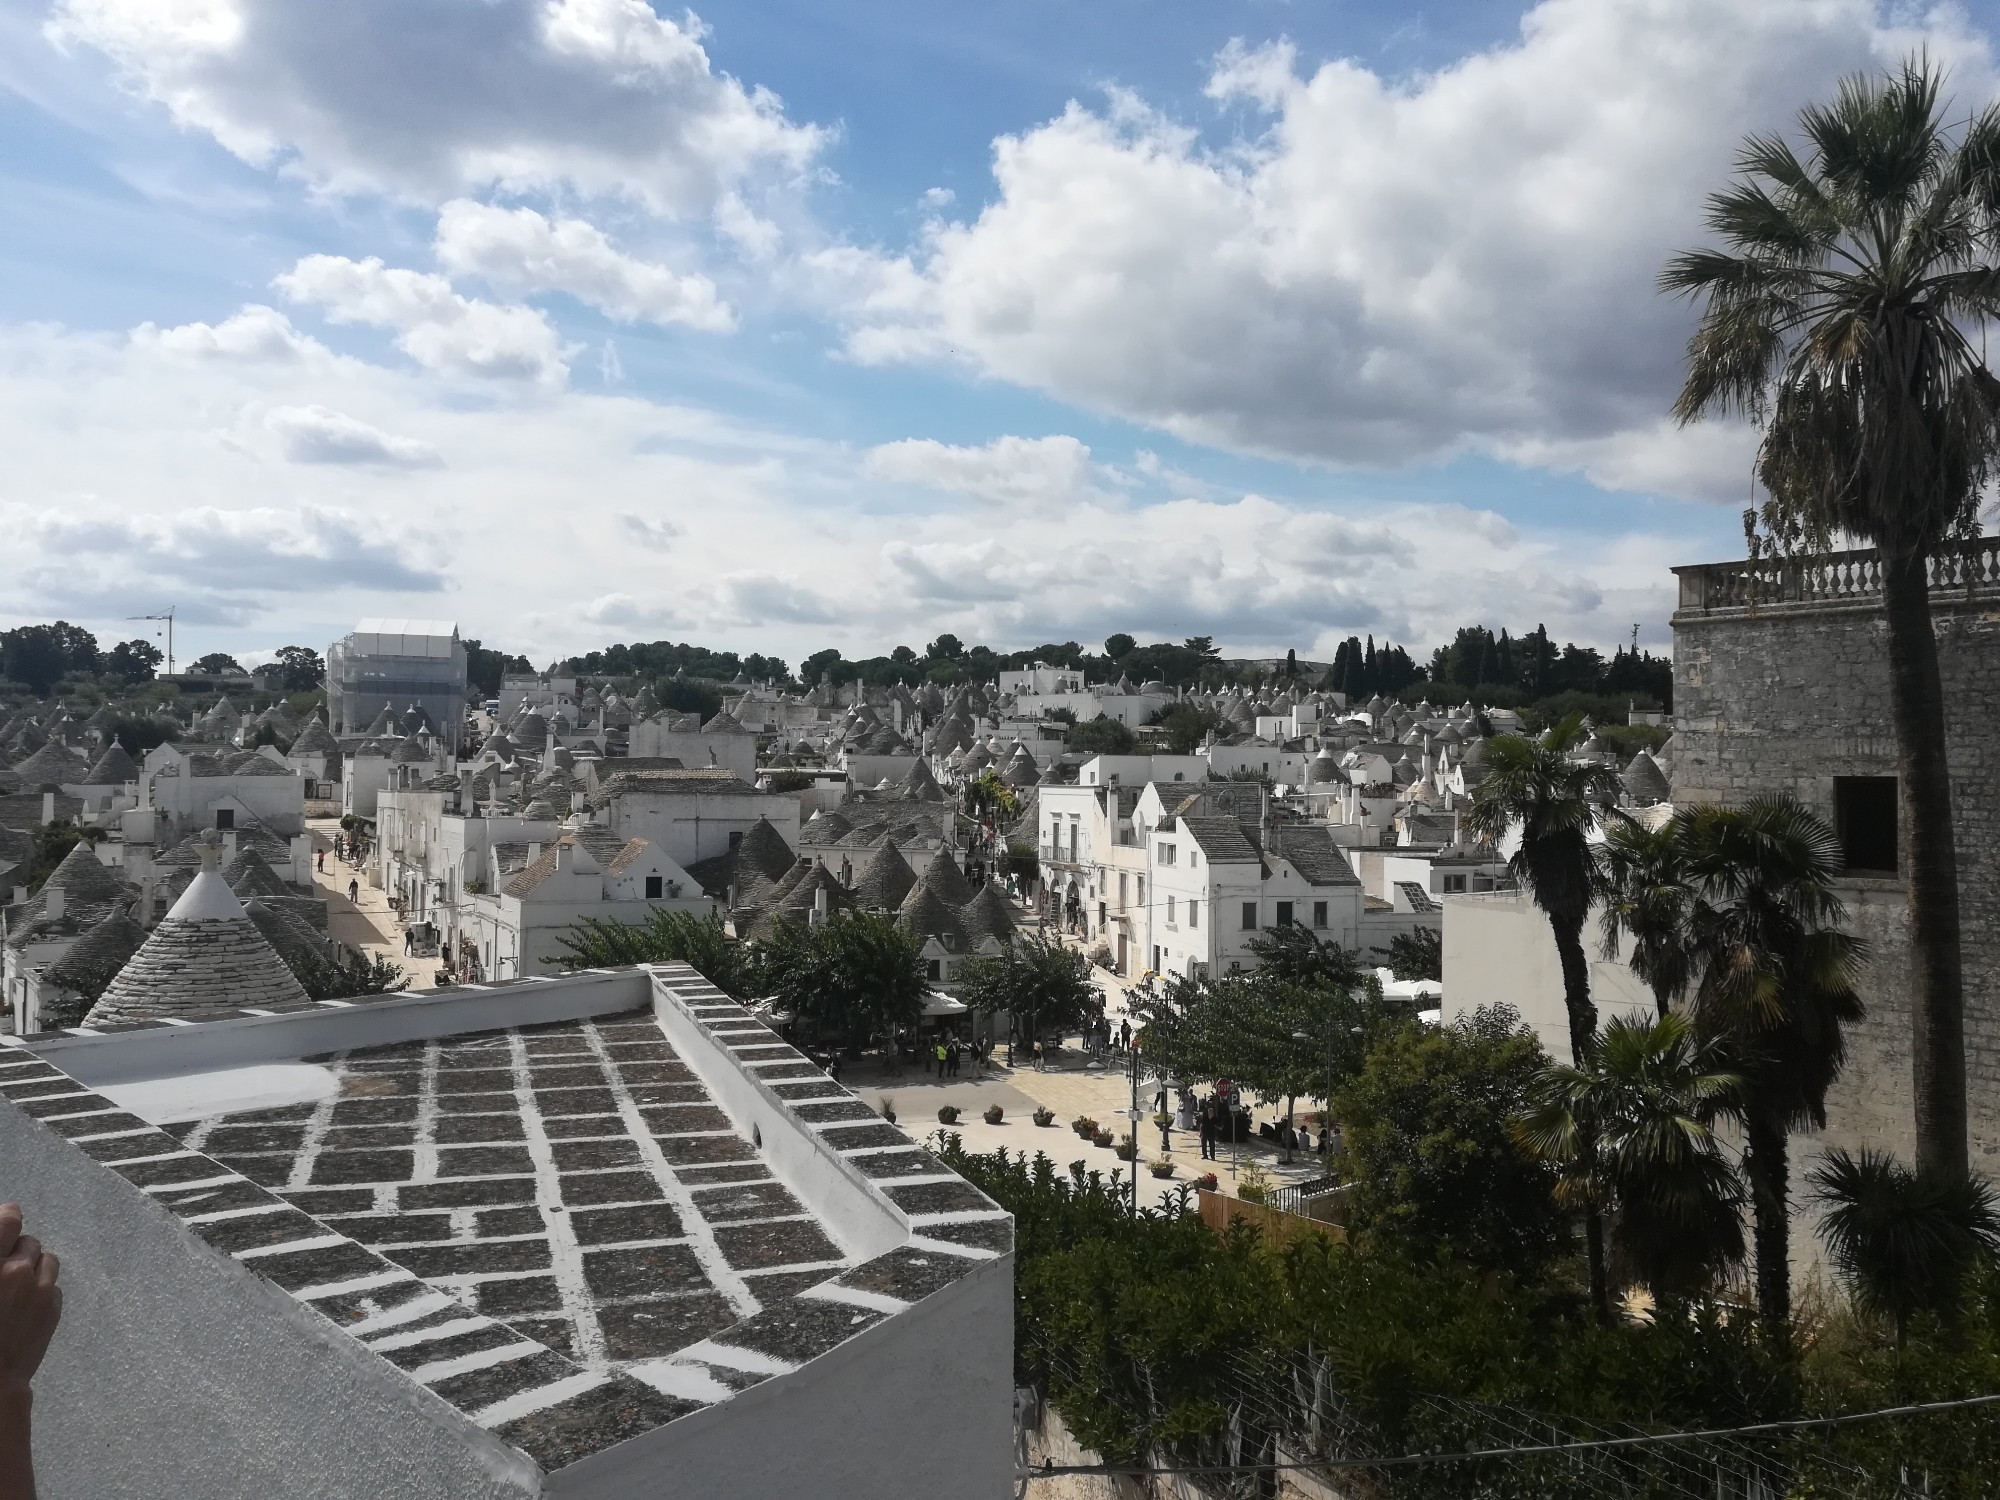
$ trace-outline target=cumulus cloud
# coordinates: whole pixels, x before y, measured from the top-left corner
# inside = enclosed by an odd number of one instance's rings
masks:
[[[1067,434],[1035,439],[1009,435],[978,446],[949,445],[930,439],[908,439],[877,446],[867,451],[863,470],[869,477],[895,483],[918,485],[966,496],[995,505],[1032,506],[1070,499],[1101,488],[1088,446]]]
[[[197,358],[273,362],[290,362],[329,353],[322,344],[297,330],[283,313],[262,304],[250,304],[217,325],[195,322],[162,329],[148,321],[131,331],[132,343],[174,354]]]
[[[496,304],[459,295],[444,276],[387,266],[377,256],[360,260],[321,254],[306,257],[273,282],[288,298],[320,307],[331,321],[394,330],[396,345],[427,370],[443,374],[560,384],[566,378],[568,353],[545,314],[527,306]]]
[[[435,248],[440,265],[454,276],[477,276],[495,288],[509,293],[564,292],[619,321],[687,326],[710,331],[729,331],[735,318],[708,276],[683,273],[621,253],[597,227],[581,219],[551,219],[529,208],[505,209],[461,199],[445,204],[438,221]]]
[[[622,195],[666,214],[707,214],[739,182],[765,174],[796,175],[818,155],[825,133],[788,120],[777,97],[713,70],[697,18],[662,18],[643,0],[505,0],[414,6],[407,0],[174,0],[58,0],[48,31],[57,42],[98,48],[114,60],[134,90],[164,106],[180,125],[207,133],[245,162],[283,164],[322,189],[340,193],[387,192],[436,203],[480,189],[572,189],[585,195]]]
[[[423,468],[442,462],[434,447],[422,441],[393,435],[360,420],[320,405],[298,407],[286,406],[273,409],[264,417],[265,426],[277,437],[283,456],[293,463],[371,465],[398,468]]]
[[[1989,96],[1992,60],[1953,7],[1926,12],[1921,31],[1885,20],[1873,0],[1545,0],[1524,16],[1520,40],[1406,81],[1343,59],[1303,71],[1289,45],[1226,50],[1207,82],[1216,106],[1248,115],[1251,136],[1219,146],[1126,93],[1095,110],[1074,102],[1054,121],[994,143],[995,198],[971,221],[934,225],[912,257],[878,257],[840,246],[809,262],[824,295],[842,300],[853,323],[848,349],[866,361],[948,360],[1200,442],[1295,459],[1368,466],[1434,461],[1470,450],[1583,469],[1619,486],[1734,497],[1724,439],[1687,439],[1658,425],[1675,389],[1690,313],[1655,293],[1653,279],[1669,251],[1698,236],[1703,195],[1727,179],[1736,143],[1856,70],[1881,66],[1922,42],[1950,63],[1963,102]]]

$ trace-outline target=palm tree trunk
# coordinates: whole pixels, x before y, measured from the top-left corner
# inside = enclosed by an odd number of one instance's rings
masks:
[[[1569,1024],[1573,1062],[1579,1067],[1585,1067],[1589,1042],[1597,1027],[1597,1012],[1590,998],[1588,963],[1582,936],[1583,919],[1580,915],[1573,920],[1566,915],[1550,912],[1550,920],[1559,956],[1564,986],[1564,1003]]]
[[[1759,1310],[1768,1331],[1778,1334],[1789,1321],[1789,1249],[1787,1137],[1783,1121],[1753,1106],[1746,1114],[1748,1149],[1746,1160],[1754,1214],[1754,1254]]]
[[[1962,1175],[1968,1168],[1961,925],[1943,700],[1925,557],[1918,554],[1883,558],[1883,584],[1894,723],[1898,747],[1908,918],[1914,967],[1912,1060],[1917,1166]]]

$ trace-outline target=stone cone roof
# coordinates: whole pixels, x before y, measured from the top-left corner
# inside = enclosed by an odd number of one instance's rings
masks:
[[[805,879],[816,866],[814,861],[804,856],[794,861],[790,869],[767,890],[759,893],[754,904],[761,908],[778,906]],[[746,901],[745,905],[753,904]]]
[[[739,884],[745,884],[753,872],[767,881],[781,880],[794,864],[794,854],[781,833],[765,818],[761,818],[747,831],[734,852]]]
[[[252,898],[245,905],[245,914],[287,966],[295,974],[328,958],[325,941],[294,914],[278,904],[262,898]]]
[[[947,849],[940,848],[925,869],[918,883],[929,889],[946,905],[954,910],[962,907],[972,900],[974,892],[969,882],[960,870]]]
[[[432,758],[413,732],[397,744],[390,757],[392,763],[406,764],[427,762]]]
[[[889,838],[874,850],[856,878],[852,893],[857,904],[863,908],[896,911],[917,882],[917,877],[893,840]]]
[[[51,887],[61,888],[67,908],[125,902],[131,898],[131,893],[124,881],[98,860],[89,844],[79,841],[69,851],[37,892],[36,901],[45,901],[45,892]]]
[[[59,1014],[45,1001],[41,1021],[43,1030],[79,1024],[88,1010],[147,939],[146,931],[120,904],[93,925],[55,962],[42,971],[44,980],[78,997],[75,1003],[62,1007]]]
[[[87,1025],[185,1016],[215,1010],[293,1006],[307,1003],[308,996],[296,977],[252,921],[215,868],[212,854],[178,901],[89,1010]]]
[[[947,795],[936,779],[926,762],[919,760],[902,782],[902,793],[907,799],[930,802],[942,802],[948,800]]]
[[[50,784],[77,784],[85,781],[88,767],[82,758],[51,740],[11,768],[31,791]]]
[[[87,770],[83,779],[85,783],[93,785],[119,785],[140,779],[140,769],[120,744],[114,740]]]
[[[969,934],[975,938],[989,936],[1005,941],[1013,937],[1017,926],[1015,916],[1006,899],[997,886],[987,883],[960,912],[960,917]]]
[[[224,881],[239,898],[246,900],[256,896],[289,897],[297,894],[271,868],[261,855],[253,849],[242,849],[223,872]]]
[[[1668,779],[1650,753],[1642,749],[1637,752],[1620,777],[1621,784],[1634,805],[1649,806],[1671,800],[1671,791]]]
[[[910,891],[897,913],[897,925],[920,937],[937,937],[944,940],[948,948],[963,944],[965,930],[956,913],[927,886],[921,882]]]

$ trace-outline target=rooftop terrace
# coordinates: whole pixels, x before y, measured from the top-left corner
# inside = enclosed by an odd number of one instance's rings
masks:
[[[353,1379],[404,1389],[459,1458],[501,1447],[520,1473],[518,1486],[468,1494],[653,1494],[666,1467],[705,1462],[703,1488],[765,1493],[754,1475],[780,1456],[755,1433],[724,1439],[733,1414],[778,1410],[803,1433],[823,1418],[835,1494],[944,1494],[917,1459],[882,1472],[888,1433],[946,1399],[955,1427],[998,1439],[950,1466],[1006,1472],[1011,1221],[997,1207],[689,968],[662,966],[97,1031],[82,1028],[20,1040],[0,1053],[0,1154],[86,1301],[115,1229],[88,1206],[115,1182],[120,1216],[226,1278],[215,1339],[258,1306],[236,1283],[261,1282],[335,1332]],[[99,1308],[64,1338],[86,1409],[153,1364],[144,1331]],[[197,1358],[195,1375],[117,1393],[178,1424],[211,1422],[250,1397]],[[865,1376],[883,1404],[872,1416],[853,1410],[852,1380],[872,1362],[907,1360],[912,1339],[929,1350],[906,1371]],[[294,1448],[311,1451],[315,1418],[290,1403],[272,1418],[301,1426]],[[290,1493],[262,1471],[210,1493]],[[112,1474],[76,1471],[77,1493],[124,1494]]]

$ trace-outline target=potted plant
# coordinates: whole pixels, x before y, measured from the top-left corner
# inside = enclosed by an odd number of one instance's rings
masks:
[[[892,1098],[888,1096],[881,1096],[878,1101],[880,1113],[887,1122],[893,1124],[897,1122],[897,1117]]]
[[[1219,1187],[1219,1180],[1217,1174],[1213,1172],[1205,1172],[1198,1175],[1193,1181],[1194,1185],[1199,1189],[1211,1192],[1217,1191]]]
[[[939,1108],[937,1116],[941,1123],[947,1125],[956,1125],[960,1113],[959,1106],[947,1104]]]
[[[999,1103],[988,1104],[983,1114],[986,1124],[996,1126],[1002,1123],[1004,1116],[1004,1109]]]
[[[1032,1116],[1034,1124],[1038,1127],[1047,1127],[1052,1126],[1055,1120],[1055,1113],[1046,1107],[1037,1107]]]
[[[1134,1139],[1128,1135],[1121,1140],[1115,1148],[1115,1153],[1121,1160],[1130,1161],[1136,1161],[1138,1148]]]
[[[1110,1148],[1113,1143],[1113,1134],[1108,1130],[1095,1130],[1091,1136],[1092,1143],[1100,1148]]]
[[[1152,1117],[1152,1122],[1156,1129],[1167,1129],[1173,1124],[1174,1116],[1170,1113],[1162,1111],[1155,1113]]]
[[[1072,1127],[1079,1136],[1087,1139],[1094,1136],[1098,1129],[1097,1122],[1089,1116],[1078,1116],[1072,1123]]]
[[[1149,1170],[1152,1176],[1157,1179],[1169,1179],[1173,1177],[1176,1169],[1176,1163],[1170,1159],[1163,1158],[1149,1162]]]
[[[1273,1184],[1269,1174],[1259,1162],[1252,1161],[1242,1166],[1237,1179],[1237,1195],[1246,1202],[1261,1204],[1266,1203]]]

